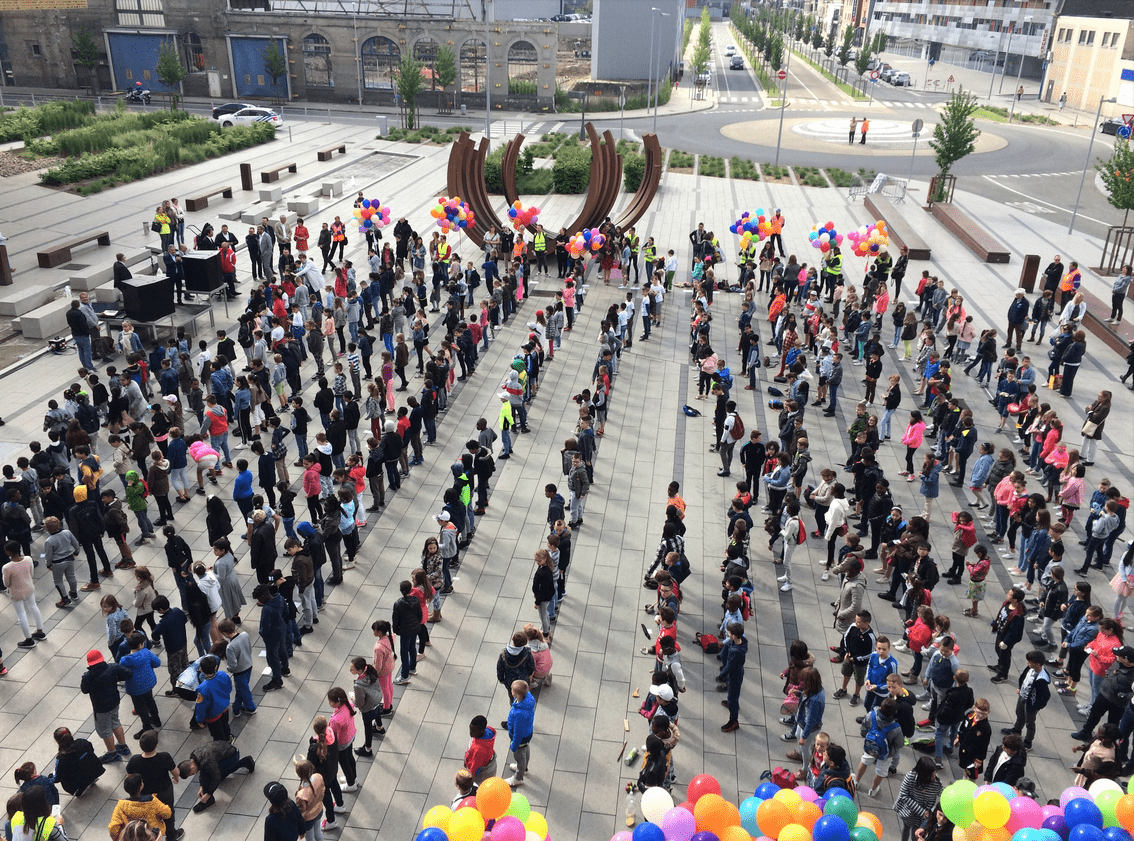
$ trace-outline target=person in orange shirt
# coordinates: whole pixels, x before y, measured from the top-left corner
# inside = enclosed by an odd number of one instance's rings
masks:
[[[774,246],[778,248],[781,258],[786,257],[781,235],[786,219],[781,215],[781,211],[778,207],[770,221],[772,232],[769,240]]]
[[[863,118],[860,128],[860,144],[865,146],[869,127],[869,121],[867,118]]]

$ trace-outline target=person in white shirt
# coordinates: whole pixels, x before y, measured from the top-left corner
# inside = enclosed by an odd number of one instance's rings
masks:
[[[678,261],[672,249],[667,252],[665,260],[665,281],[664,283],[666,291],[672,291],[674,278],[678,267]]]
[[[661,278],[655,273],[650,286],[650,292],[655,296],[655,301],[651,315],[655,326],[660,326],[661,322],[661,315],[664,292],[664,287]]]
[[[649,339],[651,327],[650,309],[649,288],[648,284],[642,287],[643,293],[640,306],[640,313],[642,318],[643,328],[643,333],[639,340],[645,341]]]

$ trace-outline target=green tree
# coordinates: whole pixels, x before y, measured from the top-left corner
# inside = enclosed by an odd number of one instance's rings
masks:
[[[840,65],[845,67],[850,62],[849,54],[852,43],[854,30],[852,25],[847,25],[844,31],[843,40],[838,52],[838,60]]]
[[[416,101],[418,96],[424,88],[425,82],[422,70],[422,65],[409,53],[403,57],[396,68],[396,90],[402,101],[406,116],[404,128],[412,130],[417,128],[417,120]]]
[[[729,16],[730,20],[738,25],[746,20],[743,8],[737,0],[735,0],[729,10]]]
[[[835,50],[836,44],[836,36],[833,29],[829,35],[828,35],[823,44],[823,49],[825,56],[829,59],[831,58]]]
[[[455,54],[447,46],[443,46],[436,54],[433,68],[434,78],[437,84],[441,89],[441,96],[443,105],[447,105],[447,97],[444,89],[454,84],[457,78],[457,68]]]
[[[855,61],[855,70],[860,76],[866,72],[871,58],[871,52],[868,46],[864,45],[859,51]]]
[[[706,71],[710,61],[710,52],[708,47],[699,43],[694,49],[691,60],[691,62],[695,77]]]
[[[170,100],[171,110],[176,110],[179,97],[177,90],[182,79],[187,75],[176,49],[171,41],[164,41],[160,47],[158,59],[155,68],[155,74],[162,83],[171,89]]]
[[[769,57],[769,62],[775,71],[779,71],[783,63],[785,52],[784,40],[778,35],[773,42],[771,54]]]
[[[261,52],[265,74],[270,77],[276,94],[275,98],[277,103],[283,103],[283,89],[280,82],[286,77],[288,70],[287,63],[277,41],[272,39]]]
[[[887,34],[883,31],[879,31],[876,37],[877,39],[877,48],[876,52],[879,53],[885,51],[887,44]]]
[[[75,54],[74,63],[88,70],[93,93],[97,95],[99,91],[98,67],[101,59],[99,49],[91,32],[85,28],[80,28],[72,37],[72,49]]]
[[[1108,191],[1108,200],[1113,207],[1124,211],[1123,226],[1126,226],[1129,212],[1134,208],[1134,146],[1127,141],[1119,140],[1115,144],[1114,151],[1110,159],[1097,165],[1102,180]]]
[[[935,153],[938,170],[938,193],[934,200],[939,200],[944,197],[946,177],[955,163],[974,151],[976,138],[980,135],[971,116],[977,108],[977,98],[973,95],[958,87],[942,111],[940,123],[935,126],[933,135],[929,142]]]
[[[794,19],[795,39],[798,41],[802,41],[807,31],[807,23],[802,14],[796,14]]]

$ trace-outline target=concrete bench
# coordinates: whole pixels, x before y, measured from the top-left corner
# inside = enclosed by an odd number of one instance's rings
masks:
[[[320,162],[330,161],[336,151],[342,154],[346,154],[346,143],[343,142],[318,151],[317,153],[317,157]]]
[[[325,197],[332,198],[338,196],[342,197],[343,189],[343,182],[340,178],[335,180],[321,181],[321,195]]]
[[[230,186],[224,186],[196,196],[187,198],[186,203],[186,210],[193,212],[200,211],[206,209],[209,205],[209,198],[219,195],[230,200],[233,196],[233,188]]]
[[[53,298],[55,293],[54,287],[49,285],[36,284],[14,288],[2,297],[0,297],[0,315],[12,318],[21,316],[42,306]]]
[[[101,303],[114,303],[123,301],[123,295],[120,289],[110,283],[98,287],[92,291],[91,297],[94,302]]]
[[[42,268],[53,268],[71,261],[72,257],[72,250],[80,246],[93,241],[103,247],[110,247],[111,239],[108,231],[96,231],[56,244],[49,248],[37,253],[38,264]]]
[[[872,214],[874,219],[880,219],[886,223],[888,233],[893,244],[897,248],[904,246],[909,250],[909,260],[929,260],[931,252],[930,246],[914,231],[912,227],[902,216],[896,207],[886,198],[877,194],[867,194],[864,198],[864,206]]]
[[[943,225],[985,263],[1009,263],[1011,253],[996,239],[982,230],[978,224],[959,208],[951,203],[935,203],[930,211]]]
[[[262,183],[272,183],[278,181],[280,177],[280,172],[287,171],[294,174],[298,172],[297,163],[291,162],[273,168],[267,169],[261,172],[261,179]]]
[[[71,309],[71,298],[63,297],[44,305],[21,316],[19,320],[21,333],[27,338],[44,340],[62,334],[70,335],[65,314]]]
[[[307,217],[318,211],[319,207],[319,197],[312,197],[305,199],[301,198],[291,199],[287,200],[287,209],[292,212],[296,213],[298,216]]]
[[[231,209],[226,211],[218,213],[219,218],[226,221],[238,221],[242,220],[243,214],[246,212],[245,209]]]
[[[113,279],[113,263],[105,266],[91,267],[77,271],[69,276],[69,281],[76,290],[89,292]],[[124,264],[129,267],[144,263],[143,267],[148,273],[152,251],[148,248],[142,248],[124,254]]]
[[[282,200],[283,192],[282,188],[278,187],[261,189],[258,192],[260,202],[276,203]]]

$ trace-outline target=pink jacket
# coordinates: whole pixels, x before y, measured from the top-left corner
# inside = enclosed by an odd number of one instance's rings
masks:
[[[321,467],[317,462],[304,471],[302,485],[305,496],[318,496],[321,491],[321,485],[320,481],[321,471]]]
[[[994,490],[993,496],[995,501],[998,505],[1009,506],[1015,496],[1015,487],[1010,476],[1005,476],[998,484]]]
[[[900,442],[908,447],[917,448],[921,446],[923,439],[923,435],[925,428],[924,422],[910,423]]]
[[[1081,478],[1072,476],[1068,479],[1060,492],[1060,497],[1062,504],[1070,506],[1081,506],[1083,502],[1084,492],[1084,483]]]
[[[374,645],[373,665],[375,669],[380,677],[389,676],[394,672],[395,659],[392,644],[389,635],[378,639]]]
[[[353,718],[352,709],[348,702],[335,710],[328,720],[330,728],[334,733],[334,739],[341,749],[348,747],[356,735],[356,728]]]
[[[1044,459],[1049,455],[1061,437],[1061,429],[1053,426],[1048,432],[1045,438],[1041,452],[1041,458]]]
[[[890,297],[887,292],[883,291],[875,298],[873,310],[876,314],[885,314],[888,309],[890,301]]]

